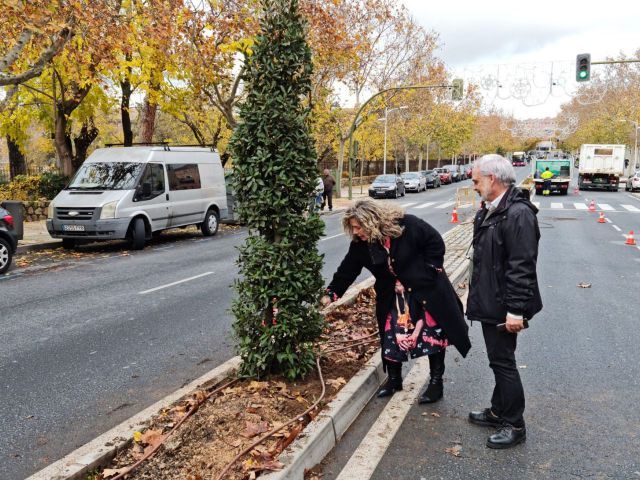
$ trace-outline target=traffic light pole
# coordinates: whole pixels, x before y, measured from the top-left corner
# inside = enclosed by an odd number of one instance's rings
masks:
[[[367,105],[371,103],[376,98],[386,93],[406,90],[429,89],[443,88],[452,89],[454,85],[417,85],[413,86],[394,87],[383,90],[375,94],[365,101],[358,111],[350,127],[348,135],[349,142],[347,151],[349,156],[348,161],[349,176],[348,179],[348,199],[352,200],[352,177],[353,145],[353,134],[361,122],[360,115]],[[337,173],[341,176],[341,171]]]

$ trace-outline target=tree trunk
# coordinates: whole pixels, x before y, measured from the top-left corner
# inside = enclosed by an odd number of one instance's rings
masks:
[[[157,105],[150,98],[148,93],[144,101],[142,115],[141,138],[141,143],[151,143],[153,139],[157,109]]]
[[[8,149],[10,169],[10,179],[12,180],[18,175],[27,175],[26,159],[18,144],[7,134],[6,138]]]
[[[73,155],[71,143],[67,133],[67,117],[62,108],[57,108],[55,118],[55,138],[54,142],[60,165],[65,176],[69,177],[74,173],[73,164]]]
[[[428,170],[430,169],[429,160],[429,159],[430,139],[427,139],[426,156],[426,169]]]
[[[418,171],[422,171],[424,169],[422,168],[423,162],[423,147],[421,146],[419,147],[418,166]]]
[[[410,166],[409,151],[408,144],[405,140],[404,144],[404,148],[405,166],[405,172],[406,172],[410,171]]]
[[[75,154],[73,161],[74,171],[77,170],[87,157],[87,151],[92,142],[97,138],[99,131],[95,126],[92,117],[83,123],[80,133],[73,141],[75,148]]]
[[[124,146],[131,146],[133,143],[133,135],[130,114],[130,100],[132,92],[132,87],[131,82],[127,79],[120,83],[122,91],[120,110],[123,134],[123,142]]]
[[[344,164],[344,160],[345,148],[346,139],[340,138],[339,152],[338,161],[338,166],[335,179],[336,183],[334,190],[334,195],[337,199],[341,197],[342,176],[342,172]]]

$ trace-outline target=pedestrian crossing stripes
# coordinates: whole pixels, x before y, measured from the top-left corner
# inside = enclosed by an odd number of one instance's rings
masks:
[[[589,211],[589,204],[582,202],[563,202],[533,201],[532,203],[539,209],[544,210],[548,209],[553,210],[570,210]],[[425,203],[415,202],[407,202],[400,204],[401,207],[410,210],[437,209],[445,209],[455,207],[455,201],[430,201]],[[636,206],[629,204],[624,204],[614,205],[605,203],[599,204],[595,204],[596,211],[613,212],[621,212],[640,213],[640,206]]]

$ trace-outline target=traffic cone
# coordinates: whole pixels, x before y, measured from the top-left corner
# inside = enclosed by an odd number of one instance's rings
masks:
[[[450,223],[459,223],[457,211],[456,207],[454,207],[452,213]]]
[[[598,223],[606,223],[604,212],[600,212],[599,216]]]
[[[627,245],[635,246],[636,244],[636,242],[634,238],[634,230],[630,231],[628,235],[627,234],[627,239],[625,243]]]
[[[595,200],[592,200],[589,205],[588,211],[589,210],[590,212],[594,212],[596,211],[596,207]]]
[[[579,187],[577,186],[575,186],[573,193],[575,195],[579,195]]]

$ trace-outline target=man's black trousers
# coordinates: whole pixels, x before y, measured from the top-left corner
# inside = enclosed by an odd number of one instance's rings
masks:
[[[324,209],[326,203],[328,205],[329,210],[332,210],[333,206],[332,201],[332,190],[325,190],[323,193],[323,200],[321,208]]]
[[[506,332],[499,332],[494,324],[481,323],[490,367],[495,375],[495,385],[491,401],[491,406],[493,413],[499,416],[506,422],[518,428],[524,426],[523,414],[525,407],[525,396],[515,358],[515,352],[517,344],[517,334]]]

